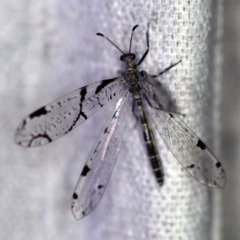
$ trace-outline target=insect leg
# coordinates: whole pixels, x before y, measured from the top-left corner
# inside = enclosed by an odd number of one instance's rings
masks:
[[[154,78],[159,76],[166,72],[181,62],[183,60],[179,60],[179,61],[173,64],[172,64],[168,67],[161,71],[159,74],[155,75],[152,75],[150,76]]]

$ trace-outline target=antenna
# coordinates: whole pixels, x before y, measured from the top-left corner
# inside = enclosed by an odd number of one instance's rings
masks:
[[[131,53],[131,49],[132,41],[133,33],[138,26],[139,25],[135,25],[132,30],[130,41],[129,53]]]
[[[125,54],[121,49],[108,38],[101,33],[97,33],[95,34],[104,38],[108,41],[114,46],[123,54]]]

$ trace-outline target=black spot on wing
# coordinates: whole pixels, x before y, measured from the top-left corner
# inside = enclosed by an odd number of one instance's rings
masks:
[[[85,114],[82,110],[82,106],[83,106],[82,104],[85,99],[86,93],[87,95],[87,91],[86,87],[83,87],[79,93],[80,95],[79,110],[79,112],[77,116],[76,117],[76,118],[73,123],[70,127],[66,132],[67,133],[72,130],[80,118],[81,115],[85,120],[87,120],[87,116]]]
[[[219,162],[217,162],[216,165],[217,168],[221,167],[221,163]]]
[[[31,119],[35,117],[38,117],[42,115],[46,115],[48,112],[45,107],[43,107],[37,110],[31,114],[29,116],[30,120]]]
[[[98,185],[98,189],[104,188],[103,187],[103,185]]]
[[[78,199],[78,194],[74,192],[73,194],[73,198],[74,200]]]
[[[83,87],[80,92],[80,96],[81,96],[80,102],[82,102],[84,100],[87,93],[87,91],[86,87]]]
[[[169,115],[172,119],[174,117],[173,114],[170,113]]]
[[[187,168],[194,168],[195,166],[196,165],[192,164],[186,167]]]
[[[195,145],[203,150],[207,147],[206,146],[199,138],[197,145]]]
[[[86,165],[85,165],[82,171],[81,176],[86,176],[90,170],[90,168]]]
[[[47,140],[47,144],[48,143],[52,142],[52,140],[47,133],[42,133],[44,134],[39,134],[35,136],[32,137],[28,144],[28,147],[31,147],[33,142],[37,139],[39,138],[42,139],[40,138],[45,138]],[[37,145],[36,146],[44,145],[40,143]],[[46,144],[45,142],[44,144]]]
[[[80,109],[80,110],[79,114],[76,119],[75,122],[75,123],[79,120],[80,116],[80,115],[84,117],[85,119],[86,120],[87,120],[87,116],[85,114],[82,110],[82,104],[85,99],[86,93],[87,95],[87,91],[86,87],[83,87],[80,92],[80,97],[81,95],[80,101],[80,105],[79,103]]]
[[[95,94],[97,94],[105,87],[109,84],[113,82],[116,78],[112,78],[114,79],[110,79],[102,81],[102,82],[96,89]]]
[[[80,114],[86,121],[88,119],[84,112],[81,111]]]

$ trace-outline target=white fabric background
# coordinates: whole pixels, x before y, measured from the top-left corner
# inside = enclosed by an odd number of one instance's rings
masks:
[[[115,77],[122,66],[119,60],[120,53],[102,38],[95,36],[95,32],[102,32],[124,50],[128,49],[130,32],[133,25],[139,24],[133,43],[133,50],[140,56],[146,48],[145,35],[147,23],[151,21],[150,36],[150,53],[141,68],[153,74],[182,58],[182,63],[159,79],[171,89],[182,113],[186,114],[185,120],[204,141],[219,155],[219,111],[221,72],[221,48],[220,44],[222,27],[221,2],[204,0],[184,1],[177,0],[146,1],[81,1],[71,0],[23,1],[2,1],[0,9],[1,35],[0,42],[1,54],[0,58],[1,78],[0,96],[1,118],[1,158],[0,178],[1,196],[0,239],[52,239],[115,239],[221,239],[221,190],[213,190],[201,185],[188,175],[159,139],[165,174],[165,185],[159,188],[151,171],[140,134],[130,125],[126,131],[120,154],[108,187],[100,204],[91,214],[79,222],[74,219],[70,210],[71,196],[79,175],[96,137],[111,109],[111,104],[73,131],[59,140],[44,147],[33,149],[22,149],[13,143],[14,132],[21,119],[39,107],[81,86],[107,78]]]

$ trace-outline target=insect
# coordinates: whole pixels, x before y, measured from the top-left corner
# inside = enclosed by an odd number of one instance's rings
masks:
[[[16,143],[23,147],[35,147],[47,144],[61,137],[86,120],[98,110],[114,98],[120,96],[110,120],[104,126],[85,164],[80,176],[72,197],[72,212],[76,219],[80,219],[90,213],[97,205],[101,199],[107,186],[109,180],[119,151],[128,115],[125,109],[129,102],[129,98],[132,103],[132,109],[133,115],[141,121],[143,136],[149,158],[154,174],[159,185],[162,186],[164,177],[162,166],[157,149],[155,145],[154,135],[151,126],[155,126],[158,132],[170,150],[186,171],[202,184],[212,187],[224,187],[226,179],[224,170],[221,164],[215,156],[208,148],[183,121],[179,116],[176,106],[168,93],[163,87],[155,78],[161,75],[181,62],[174,63],[156,75],[151,75],[144,71],[140,71],[137,69],[146,57],[149,51],[149,24],[146,36],[147,48],[143,55],[137,63],[134,63],[135,58],[135,54],[131,52],[133,34],[138,25],[135,25],[132,29],[130,40],[130,44],[128,53],[124,52],[109,39],[101,33],[96,34],[104,38],[119,50],[122,54],[120,58],[126,65],[126,71],[119,77],[105,80],[82,87],[44,106],[27,116],[20,124],[17,129],[15,139]]]

